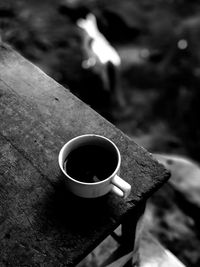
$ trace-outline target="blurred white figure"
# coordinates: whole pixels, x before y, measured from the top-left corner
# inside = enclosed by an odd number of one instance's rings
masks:
[[[104,36],[104,35],[99,32],[95,16],[91,13],[89,13],[86,18],[87,19],[80,19],[77,21],[77,25],[81,28],[85,30],[92,40],[91,44],[91,48],[102,64],[105,64],[112,61],[113,65],[118,66],[121,64],[121,60],[116,50],[112,47]]]
[[[110,44],[103,34],[99,31],[95,15],[90,12],[84,19],[82,18],[78,19],[76,23],[78,27],[85,31],[85,36],[85,45],[84,43],[86,53],[86,57],[81,64],[84,69],[89,69],[101,76],[104,86],[102,89],[110,92],[111,103],[116,104],[120,106],[124,106],[123,99],[121,90],[120,73],[121,59],[118,53],[114,47]]]

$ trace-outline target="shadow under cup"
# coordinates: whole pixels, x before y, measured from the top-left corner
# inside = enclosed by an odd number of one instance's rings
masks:
[[[121,180],[127,184],[125,181],[118,177],[121,162],[121,158],[119,150],[113,142],[107,138],[99,135],[88,134],[76,137],[72,139],[67,143],[63,146],[59,154],[59,164],[61,169],[65,176],[65,180],[67,188],[74,194],[82,197],[91,198],[102,196],[106,194],[110,191],[118,191],[114,192],[123,197],[128,193],[125,194],[123,189],[112,181]]]

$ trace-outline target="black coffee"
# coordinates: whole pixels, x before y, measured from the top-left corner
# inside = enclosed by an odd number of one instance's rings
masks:
[[[73,178],[82,182],[91,183],[100,181],[105,179],[109,177],[114,171],[117,165],[118,158],[117,157],[117,153],[112,149],[107,148],[96,145],[84,145],[70,152],[66,159],[64,163],[64,168],[68,175],[69,175]]]

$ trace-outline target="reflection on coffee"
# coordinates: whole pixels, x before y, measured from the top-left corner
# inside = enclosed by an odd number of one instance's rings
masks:
[[[64,162],[64,168],[68,175],[73,178],[79,181],[88,183],[92,183],[100,181],[105,179],[109,177],[113,173],[116,168],[118,160],[116,152],[108,148],[95,145],[85,145],[77,148],[69,153],[69,154]]]

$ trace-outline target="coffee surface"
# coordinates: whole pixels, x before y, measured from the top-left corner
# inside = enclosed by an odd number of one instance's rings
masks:
[[[116,153],[107,148],[96,145],[85,145],[81,146],[69,153],[64,163],[64,168],[68,175],[73,178],[79,181],[88,183],[92,183],[100,181],[105,179],[109,177],[114,171],[117,165],[118,158]]]

